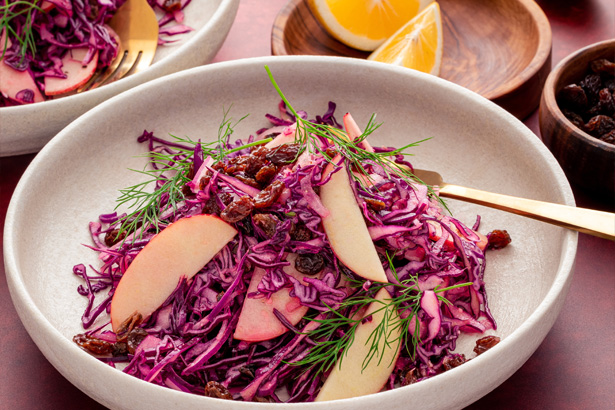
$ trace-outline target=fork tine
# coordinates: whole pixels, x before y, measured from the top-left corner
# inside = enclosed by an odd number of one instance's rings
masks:
[[[94,89],[107,82],[114,74],[125,59],[125,50],[120,46],[117,57],[113,60],[112,64],[104,69],[97,72],[88,82],[78,89],[78,92],[81,92]]]
[[[109,23],[119,38],[120,47],[118,51],[118,56],[106,70],[99,71],[83,86],[77,92],[93,89],[108,83],[122,78],[129,74],[138,72],[148,67],[151,63],[155,54],[158,41],[158,32],[159,28],[157,19],[153,10],[146,0],[127,0],[113,17]]]
[[[140,50],[131,49],[127,51],[124,60],[117,70],[112,76],[113,81],[114,80],[123,78],[125,75],[129,73],[132,68],[138,60],[141,53]]]

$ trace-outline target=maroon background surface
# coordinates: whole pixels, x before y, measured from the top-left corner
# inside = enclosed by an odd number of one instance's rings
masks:
[[[467,408],[470,409],[615,409],[615,243],[579,233],[579,244],[574,278],[564,307],[553,328],[536,352],[519,371],[495,390]],[[10,299],[3,263],[0,267],[0,409],[100,409],[104,408],[77,389],[59,374],[42,355],[21,324]],[[553,34],[553,65],[572,52],[589,44],[615,36],[615,2],[611,0],[544,0],[538,2],[551,22]],[[229,35],[213,62],[270,55],[270,31],[275,16],[287,0],[242,0],[237,17]],[[34,155],[0,158],[0,238],[2,238],[6,212],[14,188]],[[578,206],[614,212],[615,205],[601,202],[588,196],[573,186]],[[523,122],[539,136],[537,112]]]

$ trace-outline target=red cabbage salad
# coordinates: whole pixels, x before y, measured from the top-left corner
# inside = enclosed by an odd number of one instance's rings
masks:
[[[117,56],[120,41],[116,33],[107,24],[125,0],[94,0],[90,1],[76,0],[4,0],[0,6],[2,13],[0,20],[0,107],[33,103],[73,93],[80,87],[85,85],[93,75],[109,66]],[[168,37],[185,33],[193,29],[183,24],[185,6],[192,0],[147,0],[159,16],[159,45],[175,42]]]
[[[435,188],[422,184],[412,173],[412,165],[404,159],[415,143],[400,148],[371,146],[367,137],[380,131],[373,117],[362,132],[348,113],[340,124],[334,115],[336,106],[332,101],[324,114],[308,120],[308,113],[294,110],[274,83],[282,98],[277,115],[266,115],[271,125],[241,139],[233,139],[234,123],[225,116],[216,141],[209,143],[173,137],[166,141],[145,130],[137,140],[147,146],[150,168],[141,171],[149,180],[121,190],[117,206],[127,211],[106,213],[88,225],[93,243],[87,246],[98,253],[100,266],[75,265],[73,273],[85,281],[77,290],[89,300],[81,321],[86,331],[73,337],[77,344],[106,363],[142,380],[179,391],[223,399],[272,402],[302,402],[332,400],[389,390],[430,378],[473,359],[454,352],[460,334],[475,335],[477,356],[500,341],[492,333],[497,325],[489,309],[484,281],[485,251],[504,247],[510,240],[505,231],[479,234],[479,216],[472,228],[449,215]]]

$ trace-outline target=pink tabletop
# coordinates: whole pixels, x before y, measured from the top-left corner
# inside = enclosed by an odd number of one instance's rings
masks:
[[[471,405],[466,409],[615,409],[615,243],[579,233],[579,244],[574,278],[564,307],[552,330],[532,357],[513,376],[492,392]],[[0,409],[104,409],[101,405],[89,398],[60,375],[47,361],[30,338],[20,321],[10,300],[3,264],[0,268]],[[615,2],[611,0],[544,0],[536,2],[543,8],[551,23],[553,35],[553,65],[572,52],[589,44],[615,36]],[[231,32],[213,62],[271,55],[270,36],[273,20],[287,0],[242,0]],[[19,179],[34,155],[0,158],[0,239],[10,197]],[[599,202],[573,187],[578,206],[615,212],[615,205]],[[539,136],[537,113],[533,113],[523,122]]]

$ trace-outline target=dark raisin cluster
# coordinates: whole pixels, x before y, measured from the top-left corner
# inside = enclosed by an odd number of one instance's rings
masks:
[[[564,87],[557,95],[557,101],[564,114],[575,126],[596,138],[611,144],[615,144],[615,63],[606,59],[598,59],[591,62],[588,72],[578,84],[570,84]]]

